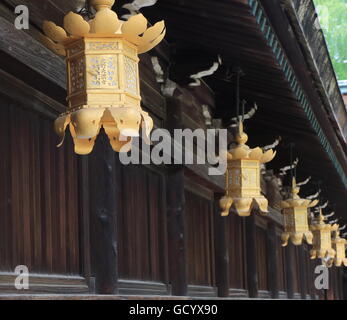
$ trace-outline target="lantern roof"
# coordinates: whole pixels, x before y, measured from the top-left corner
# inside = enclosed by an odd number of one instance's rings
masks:
[[[276,156],[276,152],[271,149],[265,152],[259,147],[252,149],[246,144],[248,140],[248,135],[244,131],[243,121],[239,121],[239,127],[238,132],[235,138],[237,144],[229,150],[228,155],[228,160],[255,160],[261,163],[266,163],[271,161]]]
[[[347,245],[345,244],[347,244],[347,240],[344,238],[343,238],[340,236],[339,225],[337,225],[337,229],[335,233],[334,232],[334,237],[332,239],[332,243],[337,244],[339,243]]]
[[[119,20],[117,15],[111,8],[115,1],[113,0],[92,0],[91,4],[96,11],[94,18],[87,21],[82,15],[70,12],[64,17],[63,27],[57,26],[54,22],[48,21],[44,21],[43,26],[43,30],[45,34],[41,36],[41,40],[49,49],[59,55],[66,56],[66,48],[70,43],[82,38],[104,37],[123,38],[137,47],[138,54],[144,53],[150,50],[160,43],[165,36],[166,30],[164,21],[157,22],[156,24],[148,28],[148,21],[141,13],[133,16],[127,21]]]
[[[317,231],[315,230],[324,231],[337,231],[339,226],[338,224],[332,224],[326,223],[326,219],[328,219],[323,215],[322,210],[321,208],[318,216],[319,217],[317,217],[313,219],[310,227],[312,231]]]
[[[295,176],[292,180],[292,186],[291,193],[288,199],[284,201],[280,202],[283,209],[288,208],[294,208],[298,207],[305,208],[310,208],[315,206],[318,204],[319,200],[315,200],[301,199],[299,195],[300,189],[297,185]]]

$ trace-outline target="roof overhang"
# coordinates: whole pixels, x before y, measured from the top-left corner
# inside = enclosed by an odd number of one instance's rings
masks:
[[[347,123],[347,116],[323,37],[319,29],[309,29],[306,18],[317,19],[311,0],[300,1],[306,4],[306,12],[298,1],[225,0],[211,3],[205,0],[188,1],[167,0],[158,3],[155,7],[147,9],[146,15],[152,14],[153,18],[162,17],[167,21],[168,38],[175,47],[177,59],[174,71],[187,76],[197,62],[210,58],[210,65],[219,53],[223,58],[224,63],[241,66],[246,75],[242,80],[242,96],[251,101],[256,101],[260,109],[252,121],[246,123],[254,144],[269,143],[280,134],[288,142],[295,141],[297,152],[300,156],[299,179],[304,179],[310,175],[322,181],[332,202],[336,202],[342,215],[344,209],[342,200],[347,194],[347,178],[346,135],[344,131]],[[226,119],[234,115],[234,97],[229,83],[221,82],[215,74],[205,80],[215,92],[217,97],[216,115]],[[278,168],[288,163],[288,151],[281,150],[282,155],[272,164]],[[318,55],[317,50],[312,47],[312,39],[321,40],[317,44],[322,53]]]

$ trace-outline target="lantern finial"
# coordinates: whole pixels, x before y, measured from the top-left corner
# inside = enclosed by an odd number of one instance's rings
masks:
[[[245,145],[247,143],[248,139],[248,135],[244,132],[244,128],[243,123],[241,120],[239,123],[239,131],[235,138],[235,141],[240,145]]]
[[[106,8],[109,9],[111,9],[115,2],[115,0],[91,0],[91,6],[95,8],[96,11],[99,11]]]

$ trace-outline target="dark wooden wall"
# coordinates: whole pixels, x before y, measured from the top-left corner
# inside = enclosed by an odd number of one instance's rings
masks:
[[[123,279],[148,280],[154,281],[167,282],[167,277],[166,270],[167,266],[166,261],[167,257],[166,252],[166,207],[165,190],[166,186],[165,181],[165,176],[159,173],[142,166],[131,165],[122,167],[121,196],[120,205],[122,209],[118,219],[118,224],[119,276]]]
[[[233,289],[247,290],[246,262],[246,256],[245,251],[246,247],[245,242],[245,224],[244,226],[245,219],[244,219],[234,214],[229,216],[226,220],[227,228],[227,240],[229,259],[229,271],[230,275],[229,280],[229,287]]]
[[[185,196],[186,200],[185,214],[186,218],[186,236],[188,276],[188,284],[213,287],[215,286],[215,278],[214,255],[215,250],[213,241],[214,237],[213,232],[213,225],[212,202],[209,200],[186,190]]]
[[[0,142],[3,153],[0,170],[2,178],[0,185],[1,224],[0,251],[0,289],[9,292],[11,273],[18,264],[28,265],[30,271],[37,275],[35,292],[44,292],[43,286],[48,281],[44,274],[61,275],[50,280],[53,284],[50,292],[75,292],[93,292],[93,270],[89,272],[88,252],[91,238],[86,220],[88,202],[83,197],[86,180],[83,171],[83,164],[90,159],[74,155],[71,137],[67,138],[62,148],[56,148],[57,139],[52,129],[52,119],[3,95],[1,99],[0,118]],[[135,165],[122,166],[114,156],[119,173],[117,183],[119,192],[114,198],[118,205],[117,229],[119,293],[170,294],[173,283],[169,270],[169,248],[166,192],[169,180],[167,168]],[[250,287],[255,288],[257,297],[329,298],[336,299],[342,297],[341,272],[336,268],[331,269],[331,289],[323,294],[316,291],[313,286],[315,261],[308,260],[308,246],[282,248],[280,244],[281,224],[273,221],[271,217],[241,218],[233,213],[224,220],[228,278],[227,283],[230,297],[248,297]],[[216,191],[210,182],[203,183],[189,170],[184,173],[185,179],[177,186],[185,190],[183,239],[185,248],[184,271],[187,275],[185,294],[196,296],[216,296],[219,267],[215,262],[218,248],[215,242],[214,195]],[[245,225],[254,222],[254,240],[247,239],[250,229]],[[254,278],[246,272],[254,262]],[[92,189],[99,186],[89,185],[89,196]],[[276,241],[271,241],[271,233]],[[250,241],[256,245],[249,247]],[[92,171],[86,174],[93,175]]]
[[[0,227],[1,240],[0,259],[0,267],[3,272],[13,270],[15,266],[22,264],[27,265],[32,272],[41,273],[80,274],[79,245],[78,187],[77,182],[78,167],[77,158],[73,153],[71,141],[67,141],[63,148],[57,150],[56,145],[57,140],[52,130],[52,121],[29,110],[24,109],[1,97],[0,104],[0,144],[2,152],[0,194],[1,218]]]

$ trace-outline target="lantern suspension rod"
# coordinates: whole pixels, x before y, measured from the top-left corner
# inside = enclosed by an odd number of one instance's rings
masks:
[[[290,168],[291,175],[291,179],[292,183],[294,178],[296,179],[296,166],[294,166],[293,161],[293,150],[295,146],[294,142],[289,144],[290,150],[290,162],[291,170]]]
[[[247,101],[243,99],[242,102],[242,110],[241,108],[242,112],[241,110],[242,114],[242,122],[244,122],[245,118],[245,106],[247,102]]]
[[[240,88],[239,90],[240,82],[240,71],[238,68],[236,76],[236,110],[238,122],[240,121],[240,103]]]
[[[244,102],[241,103],[243,103],[242,108],[242,117],[240,117],[240,103],[241,105],[240,98],[240,79],[244,74],[241,69],[240,67],[236,67],[235,66],[234,71],[236,75],[236,95],[235,93],[236,99],[236,108],[237,120],[239,124],[240,122],[240,120],[244,121]]]

